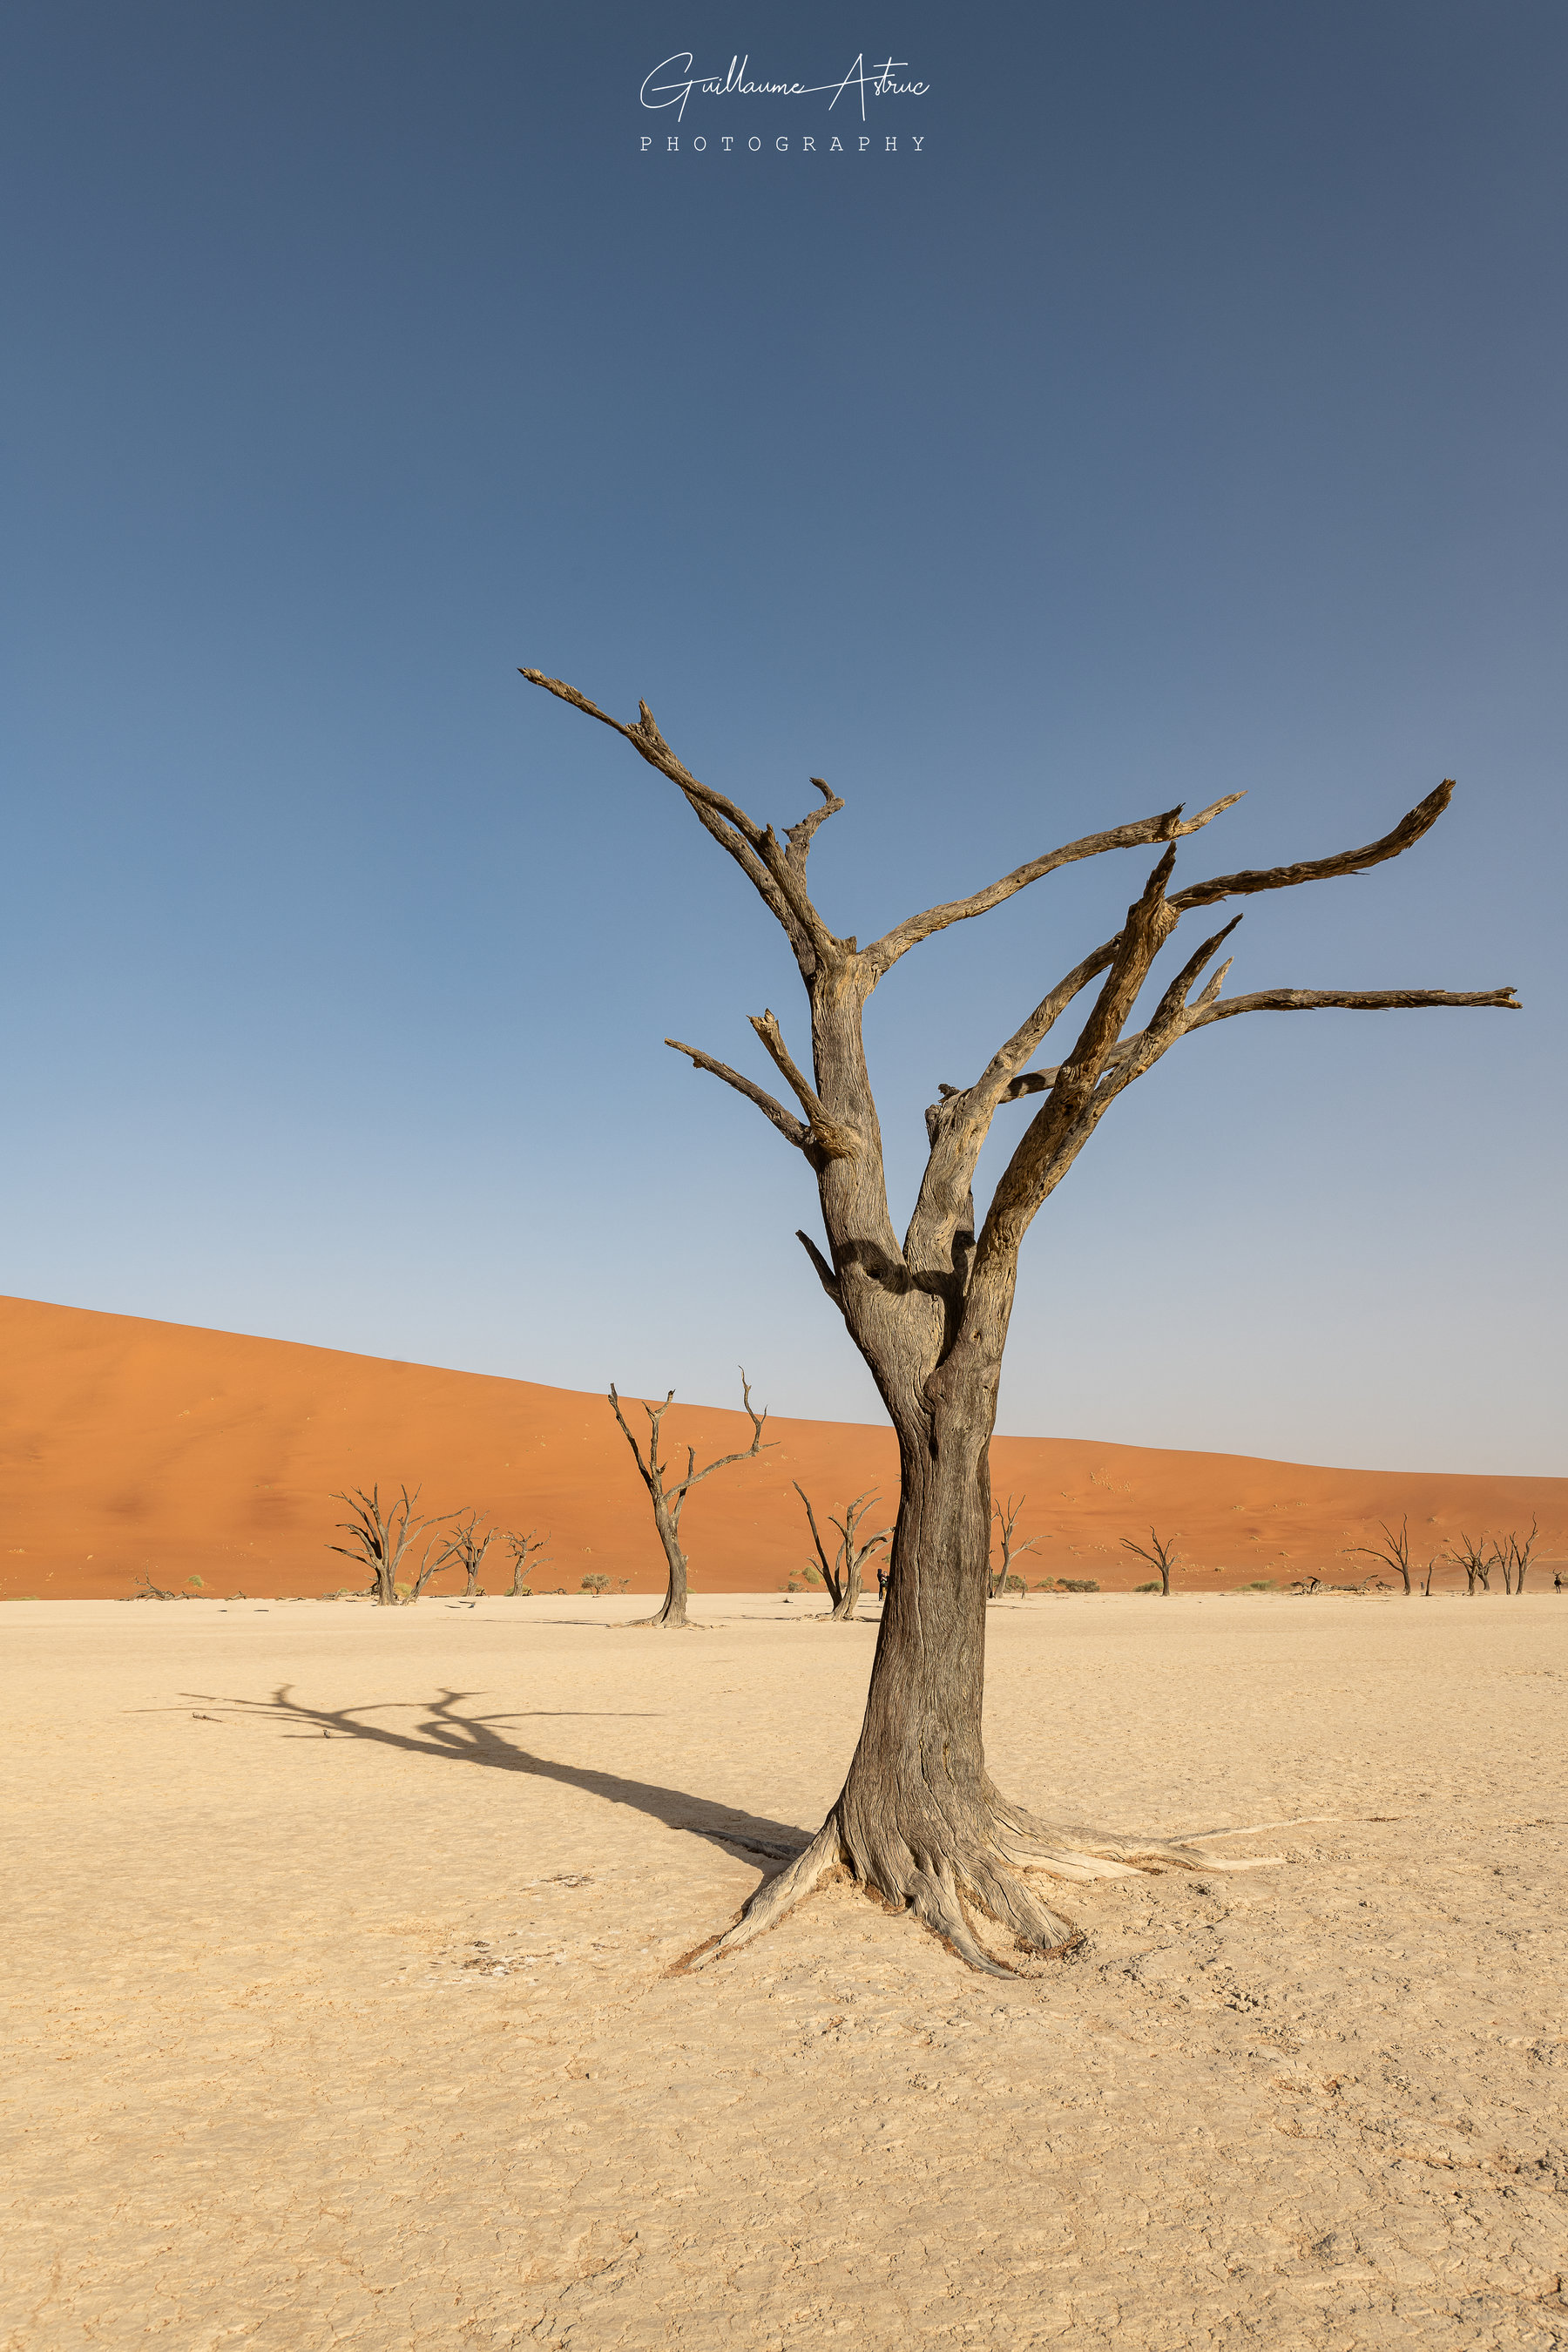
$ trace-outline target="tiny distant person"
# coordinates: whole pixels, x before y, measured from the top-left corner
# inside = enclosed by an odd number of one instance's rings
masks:
[[[877,1571],[878,1597],[879,1604],[885,1601],[888,1580],[888,1571],[885,1564],[879,1564]]]

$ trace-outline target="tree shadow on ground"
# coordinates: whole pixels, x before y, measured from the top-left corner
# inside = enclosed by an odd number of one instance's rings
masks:
[[[558,1782],[605,1801],[639,1810],[671,1829],[780,1863],[791,1860],[809,1843],[808,1832],[689,1794],[589,1768],[568,1765],[533,1754],[506,1737],[498,1727],[538,1717],[526,1711],[487,1716],[463,1716],[458,1703],[483,1693],[446,1689],[424,1702],[388,1702],[336,1709],[310,1706],[293,1697],[293,1685],[282,1685],[267,1700],[226,1699],[201,1694],[182,1695],[224,1709],[228,1719],[273,1721],[286,1727],[286,1737],[347,1737],[414,1755],[507,1770]],[[367,1717],[387,1711],[422,1712],[425,1718],[405,1730],[373,1723]],[[549,1711],[548,1719],[576,1718],[592,1711]]]

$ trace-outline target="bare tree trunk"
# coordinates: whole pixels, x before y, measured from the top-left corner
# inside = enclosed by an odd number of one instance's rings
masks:
[[[836,1811],[844,1853],[857,1875],[889,1895],[908,1902],[969,1957],[973,1938],[957,1897],[957,1888],[973,1889],[984,1906],[1037,1943],[1061,1944],[1071,1930],[1028,1899],[998,1846],[999,1802],[985,1769],[982,1728],[991,1499],[988,1450],[991,1417],[968,1399],[899,1429],[901,1487],[888,1595],[880,1623],[861,1734]]]
[[[650,1619],[643,1622],[659,1628],[686,1628],[688,1622],[688,1560],[679,1542],[674,1523],[661,1496],[650,1492],[656,1525],[666,1559],[668,1575],[667,1593],[659,1611]]]

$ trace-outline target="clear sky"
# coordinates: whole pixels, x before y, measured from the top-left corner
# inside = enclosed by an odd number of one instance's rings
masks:
[[[1030,1234],[1003,1392],[1002,1428],[1379,1465],[1563,1471],[1563,981],[1566,16],[1558,5],[1064,5],[736,7],[11,3],[0,17],[6,498],[4,1288],[21,1295],[572,1384],[732,1402],[740,1360],[776,1412],[877,1418],[876,1397],[792,1234],[816,1219],[808,1171],[742,1101],[663,1049],[669,1033],[764,1074],[744,1016],[770,1003],[803,1045],[799,979],[744,883],[631,751],[518,678],[537,665],[631,718],[642,695],[689,765],[763,817],[793,821],[822,773],[848,799],[813,860],[828,919],[863,938],[1085,830],[1245,787],[1247,801],[1182,855],[1178,880],[1368,840],[1447,774],[1461,791],[1434,835],[1373,876],[1248,902],[1231,985],[1520,987],[1526,1012],[1256,1016],[1188,1041],[1117,1106]],[[1054,978],[1115,926],[1149,862],[1129,853],[1051,880],[909,958],[875,999],[868,1027],[899,1202],[907,1206],[936,1082],[966,1079]],[[649,69],[689,47],[699,69],[822,85],[890,56],[924,95],[693,96],[683,120],[638,102]]]

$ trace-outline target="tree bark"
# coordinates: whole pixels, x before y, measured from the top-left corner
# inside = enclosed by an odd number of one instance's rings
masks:
[[[664,1602],[652,1618],[639,1622],[658,1628],[684,1629],[688,1623],[688,1560],[679,1542],[674,1522],[661,1497],[650,1490],[656,1525],[667,1560],[668,1586]]]

